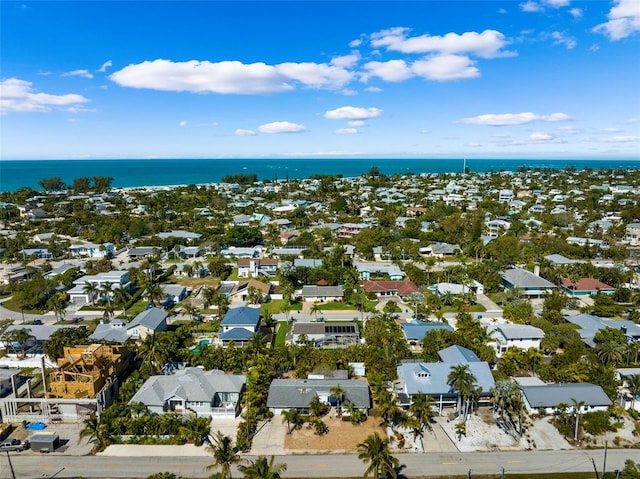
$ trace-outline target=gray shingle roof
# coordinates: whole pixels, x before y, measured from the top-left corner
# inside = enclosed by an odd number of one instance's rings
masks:
[[[521,268],[512,268],[500,273],[503,279],[515,287],[524,288],[529,288],[550,289],[557,288],[557,286],[541,277]]]
[[[240,392],[246,380],[245,376],[239,375],[229,375],[219,370],[206,371],[200,368],[190,367],[178,371],[173,375],[151,376],[142,386],[131,399],[130,404],[140,402],[148,406],[162,406],[169,398],[176,397],[189,401],[210,402],[214,397],[216,393]]]
[[[325,286],[305,285],[302,289],[301,295],[304,297],[320,297],[325,296],[338,297],[342,297],[344,294],[344,289],[340,286]]]
[[[397,367],[398,375],[398,383],[404,386],[405,391],[409,395],[421,393],[431,395],[436,398],[441,395],[444,397],[456,397],[457,393],[451,387],[448,383],[447,379],[452,367],[460,365],[457,363],[429,363],[422,362],[418,363],[402,363]],[[476,387],[482,387],[482,395],[488,395],[490,390],[495,384],[488,363],[484,362],[469,362],[469,371],[476,377]]]
[[[168,313],[162,309],[156,308],[150,308],[140,313],[127,325],[127,329],[136,326],[141,325],[151,329],[155,331],[160,325],[168,317]]]
[[[481,361],[474,352],[468,349],[457,345],[453,345],[437,352],[442,362],[448,363],[452,363],[465,364],[471,362],[476,362]]]
[[[256,326],[260,320],[260,308],[242,307],[230,308],[221,323],[224,326]]]
[[[371,402],[368,384],[365,380],[325,379],[274,379],[270,385],[267,401],[267,408],[299,409],[308,408],[311,401],[316,395],[320,395],[329,394],[332,387],[340,385],[344,392],[344,398],[350,401],[358,408],[370,408]]]
[[[600,386],[588,383],[566,383],[564,384],[547,384],[543,386],[521,386],[521,389],[527,401],[532,408],[544,407],[553,408],[562,402],[571,406],[573,403],[572,399],[585,402],[585,406],[608,406],[612,404],[611,401]]]
[[[127,341],[128,337],[126,328],[122,327],[115,327],[110,324],[99,324],[96,328],[94,332],[89,336],[89,340],[94,341],[105,341],[116,342],[122,344]]]

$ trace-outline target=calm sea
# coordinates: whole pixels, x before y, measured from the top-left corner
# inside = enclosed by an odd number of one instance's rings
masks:
[[[331,159],[154,159],[102,160],[28,160],[22,161],[6,160],[0,161],[0,192],[13,191],[23,187],[39,188],[38,181],[43,178],[60,177],[66,184],[72,184],[74,178],[89,176],[112,176],[114,187],[156,186],[219,183],[225,175],[254,173],[262,180],[307,178],[317,174],[330,174],[351,177],[367,173],[373,165],[383,174],[406,174],[463,172],[463,159]],[[568,167],[600,169],[640,169],[640,159],[630,160],[602,160],[566,159],[556,160],[524,159],[466,159],[466,166],[471,172],[514,171],[521,166],[544,169],[564,169]]]

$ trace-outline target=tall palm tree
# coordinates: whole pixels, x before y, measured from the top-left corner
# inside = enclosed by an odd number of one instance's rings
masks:
[[[390,476],[394,479],[398,478],[396,470],[399,466],[399,460],[390,454],[388,439],[382,439],[377,432],[368,436],[362,443],[358,444],[359,451],[358,458],[368,465],[363,477],[368,479],[369,475],[373,475],[373,479],[381,479]]]
[[[462,403],[470,396],[472,392],[477,379],[469,369],[469,364],[453,365],[447,377],[447,382],[453,390],[457,391],[458,397],[458,413],[460,413],[462,407]],[[466,407],[464,417],[466,420]]]
[[[337,385],[331,387],[330,389],[330,393],[335,399],[337,403],[337,410],[340,414],[341,409],[341,405],[344,392],[344,389],[339,385],[341,384],[335,384]]]
[[[167,349],[164,347],[161,334],[151,334],[146,336],[138,348],[138,355],[142,360],[143,367],[146,367],[148,372],[153,375],[156,374],[167,361]]]
[[[412,402],[409,407],[409,411],[420,423],[422,428],[426,427],[431,430],[431,419],[435,416],[435,412],[433,409],[433,398],[423,393],[418,393],[412,397]]]
[[[95,304],[95,302],[99,289],[97,284],[92,282],[90,282],[85,284],[83,288],[83,292],[89,296],[89,301],[93,304]]]
[[[254,360],[258,355],[262,353],[266,347],[267,341],[267,336],[259,332],[255,332],[250,336],[248,346],[252,352],[252,356]]]
[[[123,309],[123,315],[126,315],[126,304],[128,300],[129,300],[131,296],[128,288],[123,285],[119,285],[113,292],[113,299],[116,304],[121,304]]]
[[[579,401],[573,398],[571,398],[575,416],[576,417],[575,426],[574,440],[576,441],[578,440],[579,428],[579,420],[581,413],[582,408],[585,404],[585,401]]]
[[[160,285],[156,283],[152,283],[147,285],[144,292],[144,295],[148,300],[151,304],[155,305],[157,300],[158,301],[162,299],[166,296],[165,295]]]
[[[613,364],[620,364],[623,359],[623,347],[619,344],[613,341],[609,341],[598,344],[596,352],[597,357],[602,363],[606,365]]]
[[[640,374],[635,374],[637,375],[632,375],[625,378],[626,385],[632,397],[631,409],[635,409],[635,400],[640,392]]]
[[[314,303],[311,308],[310,311],[313,315],[314,314],[316,321],[318,316],[318,315],[322,310],[320,305],[316,303]]]
[[[212,437],[213,442],[212,445],[207,447],[207,452],[213,455],[216,462],[206,468],[210,470],[219,466],[220,468],[220,479],[232,479],[231,466],[241,460],[236,450],[233,446],[231,437],[225,435],[219,431]]]
[[[102,297],[105,298],[108,304],[111,304],[112,300],[113,292],[113,287],[114,287],[113,283],[105,282],[100,286],[99,291]]]
[[[269,461],[265,456],[260,455],[253,461],[249,460],[247,465],[239,465],[239,469],[243,474],[245,479],[281,479],[281,474],[287,469],[287,465],[283,463],[275,464],[275,457],[272,455]]]

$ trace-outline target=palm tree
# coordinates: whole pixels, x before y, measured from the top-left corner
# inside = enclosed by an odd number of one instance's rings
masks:
[[[462,435],[466,435],[466,423],[464,422],[457,422],[455,426],[455,431],[458,437],[459,442],[462,436]]]
[[[631,375],[626,377],[625,381],[630,393],[632,397],[631,409],[633,410],[635,407],[635,400],[638,395],[640,391],[640,373],[635,375]]]
[[[318,313],[322,311],[320,304],[314,303],[311,308],[310,311],[313,315],[314,314],[316,320],[317,320],[318,314]]]
[[[111,304],[113,292],[113,283],[105,282],[100,286],[99,291],[102,297],[106,297],[107,303]]]
[[[123,309],[123,315],[126,315],[126,304],[128,300],[129,300],[131,296],[128,288],[123,285],[119,285],[113,292],[113,299],[116,304],[121,304]]]
[[[185,312],[186,313],[190,316],[191,320],[196,320],[200,318],[199,310],[193,303],[189,302],[190,303],[185,303],[183,307]]]
[[[392,392],[386,389],[380,389],[375,396],[376,408],[378,412],[378,415],[382,417],[382,424],[386,426],[393,424],[393,418],[398,414],[398,409],[397,404]]]
[[[582,408],[585,404],[585,401],[577,401],[576,399],[572,398],[571,399],[573,405],[574,413],[576,417],[575,428],[574,440],[576,441],[578,440],[579,426],[579,420],[581,413]]]
[[[458,413],[460,413],[462,405],[462,402],[470,396],[472,392],[477,379],[469,369],[469,364],[461,364],[452,366],[448,376],[447,377],[447,382],[453,390],[457,391],[458,397]],[[464,419],[466,419],[466,407],[465,409]]]
[[[399,460],[391,455],[389,449],[389,440],[381,438],[377,432],[368,436],[362,443],[358,444],[359,451],[358,458],[369,465],[365,471],[364,478],[368,478],[372,474],[374,479],[380,479],[390,476],[394,479],[398,478],[396,470],[399,466]]]
[[[337,405],[337,409],[339,415],[341,411],[341,404],[344,391],[340,384],[336,384],[336,385],[331,387],[330,390],[330,394],[336,399]]]
[[[613,341],[609,341],[598,344],[596,354],[598,358],[602,363],[606,365],[612,364],[618,364],[622,362],[623,358],[623,349],[621,345]]]
[[[243,474],[245,479],[281,479],[281,474],[287,469],[287,465],[283,463],[278,464],[274,464],[275,460],[273,455],[269,461],[265,456],[260,455],[255,461],[249,460],[247,465],[240,465],[239,469]]]
[[[220,475],[220,479],[232,479],[231,466],[235,463],[239,462],[240,458],[233,446],[231,437],[225,435],[219,431],[212,437],[213,442],[211,446],[208,446],[206,450],[211,454],[212,454],[216,462],[206,468],[209,470],[219,466],[221,470]]]
[[[114,307],[111,303],[107,304],[103,307],[103,318],[108,321],[110,320],[114,313]]]
[[[431,421],[435,414],[433,407],[433,398],[423,393],[418,393],[412,397],[413,400],[409,407],[409,412],[419,421],[422,428],[426,427],[431,429]]]
[[[163,346],[160,334],[150,334],[145,337],[138,349],[138,355],[142,360],[142,366],[147,368],[147,370],[151,375],[156,374],[167,361],[167,349]]]
[[[151,283],[146,286],[144,293],[144,295],[148,300],[151,304],[155,305],[157,300],[162,300],[165,296],[160,285],[156,283]]]
[[[293,429],[295,429],[300,422],[300,415],[298,409],[289,409],[291,410],[282,411],[281,415],[283,416],[283,422],[287,422],[288,435],[292,433]]]
[[[107,445],[107,441],[103,427],[98,416],[94,413],[92,413],[88,418],[84,420],[84,428],[80,431],[79,438],[88,438],[89,441],[95,441],[98,450],[102,450]]]
[[[201,446],[203,443],[203,439],[209,432],[211,419],[204,417],[198,417],[196,413],[191,412],[180,428],[180,434],[188,440],[193,441],[195,446]]]
[[[90,282],[85,284],[83,288],[83,292],[89,296],[89,301],[93,304],[95,304],[95,302],[99,289],[97,284],[92,282]]]
[[[318,395],[315,395],[310,402],[309,407],[312,415],[318,418],[324,415],[326,411],[324,403],[323,404]]]
[[[24,328],[14,330],[8,333],[7,336],[8,341],[12,344],[18,343],[21,351],[21,357],[24,358],[26,349],[26,342],[32,337],[31,330]]]
[[[248,345],[252,352],[253,359],[263,352],[266,346],[267,342],[267,336],[259,332],[254,332],[249,339]]]

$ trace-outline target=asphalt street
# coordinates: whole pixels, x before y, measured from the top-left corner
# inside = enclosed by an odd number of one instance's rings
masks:
[[[504,470],[505,475],[519,473],[594,472],[594,462],[601,476],[604,458],[604,450],[565,450],[557,451],[401,454],[394,455],[400,460],[402,475],[409,478],[448,474],[499,474]],[[11,453],[11,461],[16,477],[21,479],[50,478],[142,478],[157,472],[171,472],[191,478],[209,477],[214,471],[205,468],[214,462],[210,457],[154,457],[72,456],[52,454],[44,455]],[[354,455],[289,455],[276,457],[276,462],[288,464],[283,477],[300,478],[345,477],[361,477],[366,466]],[[612,471],[623,468],[625,459],[640,460],[640,451],[625,449],[608,449],[606,471]],[[0,478],[12,478],[7,457],[3,455],[0,460]],[[245,456],[246,460],[255,456]]]

